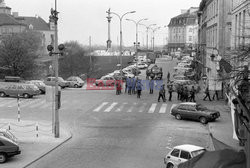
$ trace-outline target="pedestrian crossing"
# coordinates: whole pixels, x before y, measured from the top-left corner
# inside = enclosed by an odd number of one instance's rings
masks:
[[[103,112],[106,113],[125,113],[123,112],[130,113],[146,113],[151,114],[156,113],[163,114],[168,112],[177,104],[167,103],[156,103],[134,102],[111,102],[105,101],[107,102],[102,102],[95,107],[94,109],[90,110],[90,112],[99,113]],[[23,109],[38,109],[47,110],[52,108],[52,102],[48,102],[44,99],[21,99],[19,103],[20,103],[20,108]],[[0,108],[17,108],[18,104],[17,103],[17,99],[1,99],[0,97]],[[60,109],[71,109],[75,107],[81,106],[81,103],[77,100],[62,100]]]
[[[92,111],[96,113],[98,112],[101,113],[116,113],[120,112],[125,113],[146,113],[150,114],[157,113],[161,114],[168,113],[170,112],[170,108],[171,110],[177,104],[157,103],[140,103],[134,102],[130,103],[126,102],[121,103],[115,102],[102,102],[99,106],[95,107]]]

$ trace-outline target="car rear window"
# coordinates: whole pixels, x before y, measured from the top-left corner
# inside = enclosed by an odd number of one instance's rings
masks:
[[[179,157],[180,150],[178,149],[174,149],[171,153],[170,155],[175,157]]]
[[[186,151],[181,151],[180,158],[187,159],[188,161],[191,157],[190,153]]]
[[[198,156],[199,155],[205,152],[207,150],[203,149],[200,149],[202,150],[199,150],[191,152],[192,157]]]

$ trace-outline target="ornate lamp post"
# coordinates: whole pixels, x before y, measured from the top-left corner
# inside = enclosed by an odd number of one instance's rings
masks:
[[[115,15],[119,18],[120,22],[120,58],[121,70],[122,68],[122,20],[124,16],[128,14],[134,13],[137,11],[129,11],[131,12],[127,12],[120,16],[120,15],[114,12],[109,12],[110,14],[114,14]]]

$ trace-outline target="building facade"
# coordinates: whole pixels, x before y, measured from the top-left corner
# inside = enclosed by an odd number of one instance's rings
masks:
[[[42,18],[38,16],[32,17],[28,17],[18,16],[18,13],[16,12],[11,13],[11,8],[6,6],[4,0],[0,3],[0,36],[14,33],[18,33],[22,32],[26,30],[31,30],[36,31],[41,33],[42,43],[40,54],[43,55],[48,55],[46,47],[50,44],[54,44],[54,23],[50,19],[49,23],[45,22]]]
[[[240,50],[244,48],[245,46],[249,46],[250,42],[250,33],[249,29],[250,25],[250,1],[248,0],[231,0],[232,2],[232,13],[231,11],[232,17],[232,25],[231,44],[231,49],[234,50]],[[241,61],[239,58],[236,58],[231,61],[232,66],[239,67],[244,65],[248,65],[249,68],[250,66],[250,60],[249,58]]]
[[[180,50],[184,51],[184,52],[188,50],[193,50],[197,47],[198,41],[198,20],[197,14],[198,8],[196,7],[191,7],[190,9],[186,10],[182,10],[181,14],[173,18],[172,17],[168,26],[168,51],[173,52]]]
[[[199,7],[198,18],[199,16],[199,45],[199,52],[198,59],[202,61],[199,62],[202,64],[202,73],[206,80],[203,87],[209,87],[209,90],[215,90],[223,92],[223,86],[221,73],[228,70],[225,66],[229,66],[227,61],[229,60],[229,56],[228,51],[230,51],[231,33],[231,7],[232,3],[228,0],[202,0]]]

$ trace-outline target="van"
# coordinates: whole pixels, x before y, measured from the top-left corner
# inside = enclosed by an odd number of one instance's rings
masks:
[[[0,163],[3,163],[10,157],[20,154],[21,152],[18,145],[17,139],[11,132],[6,129],[0,129]]]
[[[33,84],[22,83],[6,82],[0,82],[0,97],[13,96],[15,97],[20,96],[26,98],[31,98],[35,95],[41,94],[40,93],[40,91],[38,87]]]

